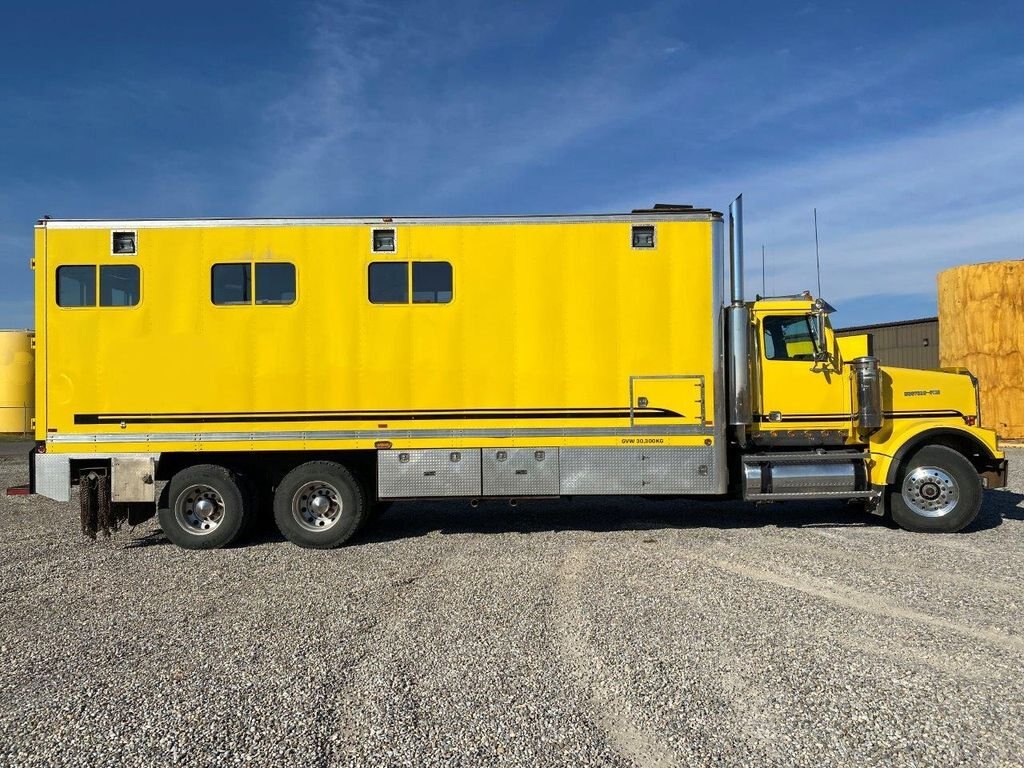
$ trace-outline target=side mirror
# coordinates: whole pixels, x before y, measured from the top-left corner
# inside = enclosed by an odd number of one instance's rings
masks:
[[[828,362],[832,357],[826,347],[826,313],[818,311],[814,313],[813,318],[815,337],[815,360],[819,362]]]

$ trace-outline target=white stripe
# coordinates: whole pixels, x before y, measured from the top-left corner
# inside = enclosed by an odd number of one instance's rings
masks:
[[[458,439],[470,437],[489,438],[604,436],[612,437],[657,435],[664,436],[717,436],[715,427],[684,426],[647,426],[618,429],[607,429],[602,427],[438,430],[347,430],[341,431],[219,432],[125,433],[48,434],[46,442],[71,444],[96,443],[202,442],[254,441],[258,442],[296,440],[302,441],[368,439],[426,439],[447,438]]]
[[[385,219],[380,217],[266,218],[157,219],[139,220],[99,220],[51,219],[43,221],[35,226],[51,229],[167,229],[190,228],[322,226],[354,226],[379,227],[383,224],[390,226],[428,226],[506,224],[630,223],[647,222],[708,221],[717,218],[721,214],[705,212],[662,214],[606,214],[446,217],[441,218],[415,217]]]

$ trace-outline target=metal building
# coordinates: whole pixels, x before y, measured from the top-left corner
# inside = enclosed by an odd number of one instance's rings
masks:
[[[888,366],[931,370],[939,368],[939,322],[937,316],[919,319],[849,327],[836,330],[837,337],[870,334],[872,341],[872,353],[879,358],[880,364]]]

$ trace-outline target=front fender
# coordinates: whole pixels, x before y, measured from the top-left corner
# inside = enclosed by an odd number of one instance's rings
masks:
[[[922,420],[909,424],[902,425],[898,431],[889,431],[885,441],[871,442],[870,448],[874,467],[872,474],[873,478],[884,478],[884,484],[889,485],[894,483],[900,465],[905,458],[919,448],[928,445],[945,445],[963,453],[982,471],[990,464],[1004,458],[1004,454],[998,449],[996,434],[992,430],[968,427],[961,421],[939,424],[932,420]],[[879,479],[875,483],[882,484]]]

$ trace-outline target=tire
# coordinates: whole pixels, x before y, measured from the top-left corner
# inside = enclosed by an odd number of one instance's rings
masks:
[[[217,465],[206,464],[188,467],[176,473],[166,488],[166,500],[158,511],[158,519],[163,532],[174,544],[186,549],[214,549],[228,546],[245,531],[250,513],[249,500],[235,475],[225,468]]]
[[[957,451],[944,446],[927,446],[917,451],[906,461],[897,474],[896,482],[889,490],[889,506],[893,522],[908,531],[949,533],[959,531],[974,521],[980,509],[983,495],[981,478],[969,460]]]
[[[362,487],[344,466],[332,461],[311,461],[296,467],[282,479],[274,495],[274,519],[281,533],[291,542],[303,548],[328,549],[340,546],[349,540],[361,528],[367,513],[366,497]]]

